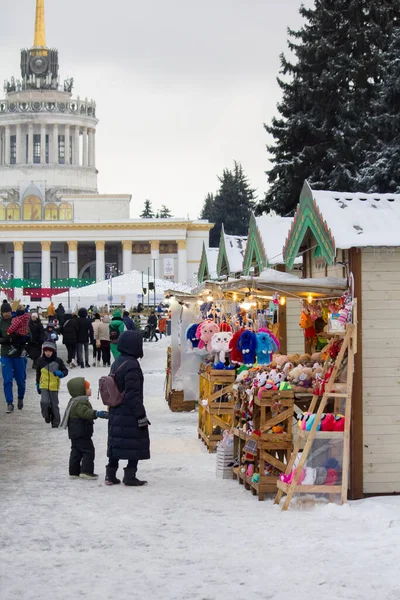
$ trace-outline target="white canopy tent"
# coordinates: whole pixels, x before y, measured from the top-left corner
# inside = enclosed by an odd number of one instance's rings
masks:
[[[189,292],[191,289],[183,284],[175,283],[170,280],[148,278],[147,274],[143,274],[138,271],[134,270],[121,276],[115,277],[111,280],[107,279],[81,288],[71,288],[69,293],[65,292],[53,296],[53,301],[72,308],[79,307],[87,307],[91,305],[100,306],[115,304],[124,304],[128,309],[142,302],[143,287],[147,291],[143,298],[143,302],[145,306],[148,304],[153,305],[163,301],[165,290],[175,290],[178,292]],[[155,283],[155,295],[153,290],[149,291],[149,283]]]

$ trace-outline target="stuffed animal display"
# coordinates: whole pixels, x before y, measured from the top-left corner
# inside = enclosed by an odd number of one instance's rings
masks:
[[[245,330],[240,337],[238,341],[238,350],[242,353],[243,357],[243,364],[252,366],[255,362],[256,358],[257,338],[255,333],[249,330]]]
[[[278,347],[275,341],[270,333],[266,331],[261,331],[256,334],[256,348],[257,360],[258,364],[270,364],[272,361],[272,357],[273,353],[277,351]]]
[[[227,331],[223,331],[214,334],[211,341],[211,345],[212,351],[215,357],[214,360],[215,364],[220,363],[225,364],[226,356],[229,351],[229,345],[232,338],[232,333]]]

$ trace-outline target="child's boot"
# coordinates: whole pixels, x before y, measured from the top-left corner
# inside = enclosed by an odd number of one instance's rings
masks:
[[[121,483],[120,478],[119,480],[116,476],[117,471],[117,467],[114,467],[106,466],[106,470],[105,483],[107,485],[116,485]]]
[[[127,486],[134,486],[136,487],[143,486],[147,485],[147,481],[140,481],[140,480],[136,478],[136,469],[134,469],[126,467],[125,469],[124,467],[124,474],[123,483]]]

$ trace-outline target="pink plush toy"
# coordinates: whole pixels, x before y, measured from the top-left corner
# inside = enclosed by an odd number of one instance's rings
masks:
[[[215,322],[211,321],[204,321],[201,325],[200,333],[200,337],[199,348],[206,348],[207,351],[210,352],[212,351],[212,346],[211,344],[212,338],[215,333],[219,333],[219,327]]]

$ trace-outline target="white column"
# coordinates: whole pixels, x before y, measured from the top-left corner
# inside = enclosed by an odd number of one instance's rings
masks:
[[[50,288],[51,284],[51,242],[47,241],[41,241],[42,251],[42,257],[41,264],[42,262],[41,284],[42,288],[46,288],[46,289]]]
[[[82,166],[88,166],[88,132],[87,128],[83,128],[83,149]]]
[[[21,125],[17,123],[16,128],[16,164],[20,164],[26,161],[21,160],[22,149],[22,145],[21,141],[22,137],[21,132]]]
[[[77,166],[81,165],[80,164],[80,158],[79,154],[80,154],[79,150],[80,140],[80,127],[76,125],[74,132],[74,145],[73,160],[73,164]]]
[[[150,241],[151,249],[151,273],[155,275],[156,278],[159,277],[160,267],[159,254],[159,250],[160,244],[159,240],[152,240]]]
[[[5,127],[5,159],[4,163],[7,165],[11,164],[10,163],[10,128],[7,124]]]
[[[178,281],[184,283],[187,279],[187,245],[186,240],[178,240]]]
[[[96,282],[104,280],[105,276],[105,241],[96,241]]]
[[[13,271],[14,279],[23,279],[23,242],[19,241],[14,243],[14,267]],[[22,303],[23,295],[23,288],[14,288],[14,300],[20,299]]]
[[[93,142],[92,151],[92,156],[93,165],[94,169],[96,166],[96,131],[94,128],[92,131],[93,135],[92,142]]]
[[[132,241],[128,240],[124,240],[123,242],[122,240],[123,260],[122,269],[124,274],[125,273],[130,272],[132,269]]]
[[[71,279],[78,279],[78,241],[68,241],[68,277]]]
[[[58,136],[58,124],[54,124],[53,127],[53,137],[52,152],[53,156],[52,161],[53,164],[58,164],[59,162],[59,157]]]
[[[28,164],[33,164],[33,123],[29,123],[28,126]]]
[[[70,158],[70,126],[66,124],[65,129],[65,164],[68,165],[71,163]]]
[[[89,128],[88,133],[88,165],[89,167],[93,167],[93,130]]]
[[[41,139],[40,137],[41,143],[41,154],[40,161],[41,165],[46,164],[46,125],[42,123],[41,128],[41,135],[40,133]]]

